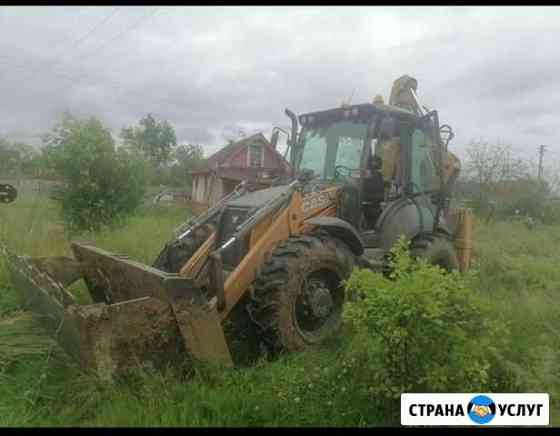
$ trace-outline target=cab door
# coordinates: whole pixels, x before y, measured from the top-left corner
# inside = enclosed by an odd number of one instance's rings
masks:
[[[439,136],[439,123],[437,111],[432,111],[421,118],[412,126],[408,156],[408,180],[410,192],[416,193],[437,191],[441,189],[441,181],[442,149],[441,140]]]
[[[434,135],[434,121],[429,113],[412,126],[410,131],[408,152],[407,157],[408,162],[407,187],[409,193],[417,204],[419,208],[421,226],[424,231],[429,231],[433,225],[437,211],[437,207],[433,200],[433,194],[441,189],[441,181],[438,170],[439,155],[439,151],[437,139]]]
[[[436,162],[437,157],[431,139],[419,125],[413,129],[411,140],[410,159],[410,176],[409,183],[413,193],[418,193],[437,190],[439,187],[439,180],[436,168]]]

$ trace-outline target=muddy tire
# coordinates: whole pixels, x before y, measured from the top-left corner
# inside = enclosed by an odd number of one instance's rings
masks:
[[[425,259],[429,263],[433,265],[438,265],[447,271],[458,270],[459,268],[459,264],[455,248],[449,239],[442,235],[430,235],[428,236],[422,236],[412,241],[411,248],[411,253],[412,257]]]
[[[273,251],[270,259],[265,262],[251,292],[247,307],[250,317],[256,325],[259,339],[269,352],[274,355],[282,351],[296,351],[321,342],[334,335],[340,327],[345,294],[341,281],[349,277],[355,262],[355,258],[348,246],[341,241],[326,234],[317,234],[290,238],[278,245]]]
[[[153,265],[156,268],[169,273],[178,273],[182,267],[192,256],[207,239],[213,231],[213,226],[209,225],[201,227],[180,241],[172,241],[168,243],[160,253]]]

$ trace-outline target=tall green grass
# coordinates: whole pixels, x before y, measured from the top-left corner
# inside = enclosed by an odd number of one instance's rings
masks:
[[[496,316],[504,316],[508,321],[511,333],[506,355],[511,375],[525,392],[546,392],[550,394],[551,402],[551,424],[560,426],[560,373],[558,369],[560,356],[560,226],[541,226],[531,230],[521,223],[497,222],[489,225],[478,225],[475,240],[475,264],[473,282]]]
[[[113,385],[106,384],[86,374],[30,321],[23,319],[9,330],[2,328],[2,323],[21,315],[18,299],[10,284],[4,264],[0,264],[0,356],[10,343],[11,358],[0,359],[0,426],[372,426],[398,423],[375,408],[369,385],[356,375],[360,368],[355,352],[364,346],[355,334],[348,329],[324,347],[283,357],[272,362],[258,361],[255,365],[228,369],[205,367],[196,368],[190,379],[172,369],[165,372],[139,371]],[[531,392],[550,392],[552,401],[552,424],[560,423],[558,362],[560,346],[559,325],[560,246],[560,227],[539,227],[532,231],[516,223],[496,223],[489,226],[478,224],[475,233],[475,265],[469,279],[496,316],[502,316],[509,321],[511,333],[507,347],[507,376],[513,378],[512,386]],[[0,237],[9,249],[20,254],[37,255],[70,255],[69,237],[60,222],[57,203],[40,197],[26,198],[22,196],[15,203],[0,207]],[[118,229],[106,229],[96,234],[72,235],[76,239],[89,240],[102,247],[147,263],[152,262],[175,227],[185,220],[188,211],[177,207],[143,209]]]

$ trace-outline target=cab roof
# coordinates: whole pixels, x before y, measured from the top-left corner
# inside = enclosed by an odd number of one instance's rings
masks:
[[[403,119],[417,120],[419,117],[418,115],[405,109],[396,106],[378,103],[366,103],[364,104],[349,105],[327,110],[306,113],[299,116],[299,121],[302,126],[328,123],[340,120],[349,119],[356,121],[361,121],[368,122],[374,114],[384,114],[394,116]]]

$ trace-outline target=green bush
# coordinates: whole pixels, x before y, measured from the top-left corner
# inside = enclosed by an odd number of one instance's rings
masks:
[[[543,224],[549,225],[560,224],[560,204],[554,203],[548,203],[542,208],[541,217]]]
[[[141,203],[146,187],[146,163],[138,154],[124,149],[116,149],[110,131],[103,126],[100,121],[94,118],[83,120],[76,119],[67,113],[63,120],[45,140],[47,153],[51,164],[64,179],[64,188],[61,196],[63,218],[71,230],[98,230],[103,226],[113,224],[134,211]]]
[[[534,218],[542,218],[543,209],[546,203],[549,191],[548,186],[544,183],[533,180],[527,180],[524,184],[519,186],[519,187],[509,200],[501,203],[498,212],[499,216],[511,216],[515,215],[518,210],[520,215],[530,216]]]
[[[394,249],[393,271],[390,278],[368,270],[356,269],[346,284],[350,295],[358,293],[362,297],[349,303],[345,315],[361,335],[373,343],[363,348],[372,350],[368,357],[370,388],[381,398],[394,401],[404,392],[472,392],[488,390],[496,381],[489,376],[501,362],[500,349],[507,337],[508,329],[503,321],[491,317],[480,299],[468,286],[466,278],[458,273],[447,273],[437,266],[432,266],[422,261],[415,261],[409,256],[407,243],[401,240]]]

